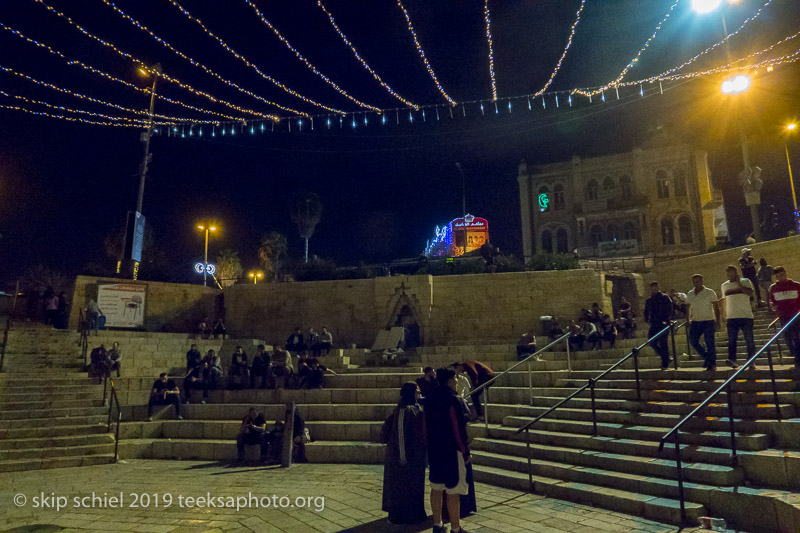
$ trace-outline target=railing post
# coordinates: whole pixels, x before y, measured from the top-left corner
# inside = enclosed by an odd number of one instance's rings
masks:
[[[734,466],[737,464],[738,460],[736,448],[735,423],[734,421],[733,400],[731,388],[731,384],[729,383],[726,388],[728,408],[728,413],[731,437],[731,459]]]
[[[781,412],[778,393],[777,388],[773,363],[771,353],[771,346],[767,346],[767,355],[772,385],[773,393],[776,409],[777,420],[781,422]]]
[[[589,378],[589,383],[591,399],[592,416],[593,420],[593,435],[598,435],[597,424],[596,410],[595,391],[595,378]]]
[[[533,406],[532,378],[532,373],[530,360],[528,360],[527,364],[529,392],[529,405]]]
[[[121,416],[121,408],[117,398],[117,420],[115,438],[114,462],[117,463],[118,459],[118,452],[119,436]]]
[[[684,327],[686,339],[686,345],[687,355],[690,359],[692,354],[690,341],[689,326],[688,317]]]
[[[680,515],[682,524],[687,523],[687,517],[685,507],[685,499],[683,479],[682,466],[681,453],[679,439],[679,432],[675,432],[675,448],[677,472],[680,507]]]
[[[779,354],[779,364],[782,364],[782,352],[780,338],[778,338],[776,342],[778,348]]]
[[[678,358],[675,339],[675,322],[673,321],[670,325],[670,333],[672,349],[673,356],[674,368],[676,371],[678,368]]]
[[[489,419],[488,415],[489,393],[489,387],[484,387],[484,402],[483,406],[484,414],[484,421],[486,436],[488,438],[490,437],[488,427],[488,419]]]
[[[571,349],[569,341],[569,337],[568,336],[565,340],[567,357],[568,371],[568,377],[571,378],[572,371],[571,364]]]
[[[534,489],[534,485],[532,473],[532,462],[530,442],[530,437],[529,428],[526,428],[525,433],[526,446],[527,456],[528,469],[529,485],[529,489],[532,493]]]
[[[641,401],[641,393],[639,373],[639,367],[638,356],[639,350],[635,346],[632,350],[634,365],[635,378],[637,399],[639,401]]]
[[[107,386],[108,376],[103,377],[103,383],[104,387],[103,392],[103,406],[107,406],[106,400],[107,396]]]

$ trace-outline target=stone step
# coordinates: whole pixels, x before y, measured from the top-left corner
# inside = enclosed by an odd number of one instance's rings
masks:
[[[11,402],[4,402],[0,407],[0,419],[4,418],[5,414],[9,413],[47,410],[52,409],[82,408],[101,407],[103,403],[102,399],[87,399],[65,400],[50,400],[46,400]]]
[[[640,380],[640,390],[692,391],[713,392],[726,381],[715,376],[710,379],[686,380]],[[734,392],[751,391],[763,391],[772,392],[772,383],[770,379],[746,379],[736,381],[733,387]],[[636,385],[635,380],[619,379],[611,379],[598,382],[604,389],[635,389]],[[776,379],[776,387],[778,391],[793,391],[798,390],[798,383],[791,379]],[[561,379],[556,381],[556,386],[576,389],[586,384],[587,380]]]
[[[17,392],[12,392],[0,389],[0,409],[4,409],[6,405],[30,404],[36,404],[40,402],[60,402],[84,400],[93,400],[102,399],[102,387],[98,388],[85,388],[75,391],[63,391],[57,388],[50,390],[30,389],[10,389]]]
[[[91,466],[103,464],[110,464],[114,462],[113,447],[112,452],[86,455],[75,455],[52,457],[39,457],[9,460],[0,460],[0,472],[12,472],[44,469],[86,466]]]
[[[42,426],[40,420],[36,426],[26,427],[16,427],[5,429],[0,429],[0,447],[3,443],[3,439],[45,439],[63,436],[88,435],[103,433],[107,433],[106,419],[100,420],[101,417],[87,417],[97,420],[91,424],[80,424],[85,420],[75,421],[76,425],[49,426],[51,425]]]
[[[81,446],[102,445],[114,442],[114,436],[107,432],[100,434],[68,435],[43,437],[21,438],[7,438],[0,441],[0,458],[5,451],[17,450],[25,450],[35,448],[45,448],[49,449],[54,448]]]
[[[8,421],[12,421],[36,419],[44,421],[59,418],[67,417],[74,418],[98,415],[107,415],[108,410],[107,407],[101,407],[77,407],[67,408],[61,407],[49,409],[38,409],[0,410],[0,428],[5,427]]]
[[[182,421],[162,421],[160,437],[176,439],[182,438],[203,439],[227,439],[235,441],[241,427],[241,420],[206,420],[186,419]],[[318,421],[305,421],[313,440],[332,441],[353,441],[378,442],[383,421]],[[279,418],[283,411],[265,414],[275,414],[275,417],[267,417],[267,428],[271,429],[275,418]],[[125,430],[125,438],[131,438],[135,431]],[[156,424],[156,422],[150,422],[146,424]],[[121,435],[123,431],[121,426]]]
[[[558,499],[600,507],[619,512],[641,516],[663,522],[680,523],[679,501],[675,499],[661,498],[617,489],[541,476],[534,478],[534,492]],[[503,468],[479,465],[475,465],[473,469],[474,479],[480,482],[526,492],[531,489],[527,473],[517,472]],[[694,521],[707,513],[702,504],[686,502],[686,513]]]
[[[90,455],[113,454],[114,448],[113,438],[109,434],[110,442],[102,444],[95,444],[57,447],[43,448],[32,448],[0,450],[0,464],[6,461],[12,461],[28,459],[60,457],[73,457]]]
[[[52,427],[83,425],[98,425],[102,424],[104,428],[107,421],[107,408],[98,409],[98,413],[94,414],[78,416],[58,416],[42,418],[25,418],[0,420],[0,434],[5,431],[11,431],[34,428],[50,429]]]
[[[300,404],[296,406],[306,421],[383,421],[389,416],[397,403],[383,403],[381,404]],[[181,413],[186,419],[217,420],[241,420],[253,403],[216,405],[212,404],[191,404],[182,406]],[[282,419],[285,407],[281,405],[269,405],[255,404],[265,415],[268,420]]]

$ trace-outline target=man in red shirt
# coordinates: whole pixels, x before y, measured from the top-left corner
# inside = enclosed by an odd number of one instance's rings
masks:
[[[778,281],[769,287],[769,299],[776,308],[782,325],[790,321],[800,310],[800,283],[789,279],[784,267],[778,266],[773,271]],[[785,341],[791,354],[795,357],[795,365],[800,367],[800,318],[797,318],[789,327],[784,330]]]

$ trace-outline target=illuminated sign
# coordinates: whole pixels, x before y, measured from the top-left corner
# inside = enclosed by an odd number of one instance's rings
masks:
[[[464,217],[455,219],[443,227],[436,226],[434,239],[430,242],[425,251],[425,255],[437,257],[450,256],[459,256],[471,251],[479,249],[483,244],[489,241],[488,226],[488,220],[468,214]]]
[[[216,271],[216,268],[214,264],[210,263],[207,265],[201,262],[199,262],[194,265],[194,269],[197,274],[203,274],[205,270],[209,275],[214,275]]]
[[[544,211],[548,208],[550,201],[549,195],[547,193],[543,193],[538,195],[538,202],[540,210],[540,211]]]

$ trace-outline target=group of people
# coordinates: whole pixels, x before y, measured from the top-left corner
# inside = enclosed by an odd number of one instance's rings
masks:
[[[266,417],[255,407],[251,407],[242,421],[237,439],[237,456],[236,465],[245,462],[245,445],[260,445],[260,461],[267,465],[280,463],[285,427],[285,421],[276,421],[272,429],[267,431]],[[305,444],[310,441],[310,435],[305,426],[305,420],[296,408],[293,415],[292,435],[292,463],[305,463]]]
[[[226,336],[226,330],[223,319],[220,316],[212,321],[207,317],[205,317],[198,326],[198,333],[203,340],[209,339],[213,336],[214,340],[220,337],[224,340]]]
[[[95,377],[102,378],[110,376],[112,371],[116,371],[117,378],[121,376],[121,354],[119,342],[113,342],[111,349],[105,349],[104,343],[90,351],[89,377]]]
[[[463,394],[459,394],[459,375],[473,383],[471,390],[491,380],[491,369],[477,361],[467,361],[438,369],[426,368],[424,376],[401,387],[398,405],[383,425],[380,437],[386,445],[382,507],[388,514],[389,522],[396,525],[416,524],[428,519],[425,507],[425,472],[428,467],[430,486],[430,502],[433,513],[433,533],[442,533],[446,531],[444,523],[450,521],[452,533],[462,533],[460,519],[477,511],[467,426],[472,416]]]
[[[298,327],[294,329],[293,333],[289,335],[285,344],[285,348],[294,355],[302,356],[309,355],[313,357],[319,357],[323,355],[328,355],[333,345],[333,336],[327,327],[323,326],[321,333],[317,333],[313,327],[309,327],[306,335],[302,334],[302,329]]]
[[[686,293],[684,313],[688,321],[689,343],[704,360],[704,369],[711,371],[716,370],[715,332],[721,327],[721,321],[725,319],[728,341],[728,353],[727,364],[733,368],[737,367],[737,348],[739,333],[744,337],[748,359],[755,354],[753,303],[757,306],[766,304],[775,309],[782,324],[786,325],[800,310],[800,284],[790,279],[784,267],[778,266],[773,268],[768,265],[770,276],[774,275],[776,281],[769,280],[769,286],[764,290],[768,301],[762,302],[757,287],[759,282],[768,280],[752,280],[745,275],[745,264],[750,264],[750,248],[744,248],[740,262],[741,273],[734,264],[726,267],[726,281],[721,285],[719,297],[713,289],[705,286],[703,276],[697,273],[692,276],[692,289]],[[648,338],[663,333],[650,344],[662,359],[662,370],[668,370],[670,359],[668,344],[668,335],[663,332],[673,319],[676,308],[674,300],[660,290],[658,282],[650,283],[650,295],[645,306],[645,320],[650,324]],[[800,318],[785,330],[785,341],[790,352],[795,358],[796,365],[800,366]],[[700,342],[702,336],[704,343]]]

